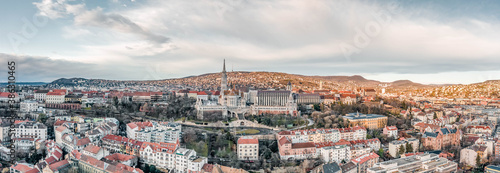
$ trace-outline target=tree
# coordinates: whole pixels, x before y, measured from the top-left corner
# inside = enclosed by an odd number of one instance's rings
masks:
[[[476,167],[479,167],[481,163],[481,159],[479,153],[478,153],[476,157]]]
[[[144,172],[145,173],[150,173],[150,169],[148,168],[150,168],[149,164],[145,164],[144,168],[142,169]]]
[[[437,113],[435,111],[434,114],[433,119],[437,119],[438,117],[437,118]]]
[[[46,115],[47,114],[41,113],[40,113],[37,120],[38,121],[45,124],[48,118]]]
[[[406,143],[406,152],[413,152],[413,147],[410,143]]]
[[[405,148],[402,144],[399,148],[399,152],[397,152],[401,155],[405,153]]]
[[[378,152],[378,154],[380,157],[384,157],[384,151],[381,147]]]
[[[154,165],[150,165],[149,170],[150,173],[156,173],[157,171],[156,166]]]
[[[196,141],[197,140],[197,136],[194,130],[190,128],[185,130],[183,135],[182,136],[185,143],[191,143]]]

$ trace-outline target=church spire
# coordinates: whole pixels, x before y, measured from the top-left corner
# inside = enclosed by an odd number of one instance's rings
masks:
[[[228,89],[227,86],[227,77],[225,65],[225,60],[224,58],[223,65],[223,69],[221,79],[221,90],[222,92]]]
[[[221,72],[226,72],[225,59],[223,61],[223,71]]]

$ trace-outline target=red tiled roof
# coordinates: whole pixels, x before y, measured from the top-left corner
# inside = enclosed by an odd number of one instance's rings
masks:
[[[128,123],[127,126],[128,126],[132,129],[137,128],[135,127],[139,127],[138,130],[141,130],[145,128],[146,127],[151,127],[154,125],[150,122],[130,122],[132,123]]]
[[[279,145],[283,145],[289,143],[291,143],[286,137],[282,137],[279,141]]]
[[[68,160],[64,160],[57,162],[50,165],[49,164],[49,168],[53,171],[56,171],[61,169],[67,166],[69,166],[69,164]]]
[[[8,92],[0,92],[0,97],[4,98],[8,98],[8,96],[12,93]],[[18,94],[16,93],[14,93],[15,97],[15,98],[19,98]]]
[[[14,124],[17,124],[25,122],[29,122],[29,120],[15,120]]]
[[[34,168],[30,170],[24,173],[39,173],[40,171],[36,168]]]
[[[57,161],[55,157],[52,156],[50,157],[46,159],[45,158],[45,162],[49,165],[55,163]]]
[[[303,148],[314,148],[316,147],[315,144],[311,142],[306,142],[308,143],[296,143],[292,144],[292,149]]]
[[[80,159],[82,155],[79,151],[75,149],[75,151],[74,149],[71,153],[76,159]]]
[[[45,95],[65,95],[65,92],[49,92]]]
[[[237,143],[238,145],[243,144],[257,144],[259,143],[258,139],[252,139],[254,138],[250,139],[245,139],[242,137],[238,139]]]
[[[94,144],[91,144],[84,148],[85,151],[95,154],[97,154],[101,148],[101,147],[93,145]]]
[[[206,163],[206,164],[203,165],[202,170],[206,172],[212,172],[212,171],[214,167],[214,165]]]
[[[54,126],[59,126],[65,123],[67,121],[63,120],[57,120],[54,124]]]
[[[56,131],[61,132],[62,132],[67,129],[65,126],[60,126],[56,128]]]
[[[22,172],[26,172],[32,169],[34,169],[24,164],[16,164],[18,165],[13,166],[15,165],[11,166],[12,169]]]
[[[87,137],[79,140],[78,140],[76,145],[79,146],[86,145],[90,143],[90,139]]]
[[[208,95],[206,92],[202,91],[200,92],[198,92],[197,95]]]
[[[353,162],[359,164],[361,164],[367,161],[372,159],[376,159],[380,157],[376,154],[372,152],[372,153],[362,155],[356,158],[351,160]]]
[[[114,161],[121,161],[119,162],[127,161],[135,158],[134,157],[134,156],[118,153],[114,153],[116,154],[109,155],[105,157],[107,160]]]
[[[396,126],[386,126],[385,128],[388,130],[398,130]]]

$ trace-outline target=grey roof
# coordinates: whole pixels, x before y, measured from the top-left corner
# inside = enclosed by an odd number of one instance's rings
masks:
[[[455,133],[458,131],[455,129],[441,128],[441,130],[444,135],[448,134]]]
[[[340,168],[337,163],[333,162],[328,164],[323,165],[323,173],[335,173],[340,172]]]
[[[382,115],[376,114],[359,114],[359,117],[357,113],[351,113],[348,115],[343,117],[345,118],[354,120],[359,119],[370,119],[374,118],[387,117]]]
[[[425,131],[424,136],[429,137],[433,137],[435,138],[439,135],[437,133],[431,132],[426,132]]]
[[[349,162],[341,166],[342,172],[347,172],[349,171],[357,168],[355,164],[353,162]]]

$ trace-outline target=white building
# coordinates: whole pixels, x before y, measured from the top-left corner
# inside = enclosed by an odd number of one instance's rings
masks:
[[[17,124],[15,124],[15,128],[14,131],[15,135],[14,136],[18,138],[26,138],[24,137],[30,138],[46,140],[47,138],[47,128],[44,124],[36,122],[28,121],[26,122],[21,122]]]
[[[48,90],[38,90],[34,92],[34,96],[35,100],[39,101],[44,102],[46,98],[46,94],[50,91]]]
[[[389,137],[394,137],[392,138],[397,139],[398,137],[398,130],[396,126],[386,126],[385,128],[384,126],[383,133],[383,134],[388,136]]]
[[[367,169],[367,173],[375,173],[398,172],[411,172],[416,170],[420,170],[417,172],[438,172],[442,173],[457,172],[457,163],[450,161],[445,158],[441,158],[435,154],[421,154],[419,155],[415,155],[403,158],[391,160],[383,162],[376,163],[373,167]]]
[[[0,123],[0,139],[2,142],[6,142],[10,141],[9,131],[10,129],[10,124],[9,120],[6,119],[4,120]]]
[[[207,158],[199,157],[197,156],[195,151],[188,149],[178,148],[178,143],[156,143],[144,142],[140,149],[140,158],[143,162],[151,165],[155,165],[156,167],[165,168],[177,173],[195,172],[199,172],[205,163],[207,163]]]
[[[63,92],[48,92],[46,95],[46,103],[56,103],[54,104],[60,103],[64,103],[65,99],[65,93]]]
[[[91,144],[87,146],[82,150],[82,154],[85,154],[94,158],[98,160],[99,160],[105,156],[109,155],[110,153],[105,149],[101,147]]]
[[[336,146],[331,146],[323,147],[318,150],[320,153],[322,161],[326,163],[335,162],[339,164],[343,162],[341,161],[347,161],[351,160],[351,154],[350,147],[345,145],[334,145]]]
[[[406,144],[408,143],[411,144],[414,153],[418,151],[419,144],[419,140],[414,138],[408,138],[410,139],[391,141],[389,144],[389,153],[392,157],[396,158],[399,153],[400,148],[403,147],[406,153],[408,152],[406,148]]]
[[[30,100],[26,100],[20,103],[20,111],[23,112],[36,112],[38,108],[38,103],[39,102]]]
[[[134,122],[127,124],[127,137],[136,140],[145,142],[160,143],[158,142],[174,143],[181,138],[181,125],[177,123],[163,122]]]
[[[258,160],[259,158],[259,143],[258,139],[255,139],[251,137],[245,136],[244,137],[240,137],[237,142],[237,149],[238,159],[241,160]]]

